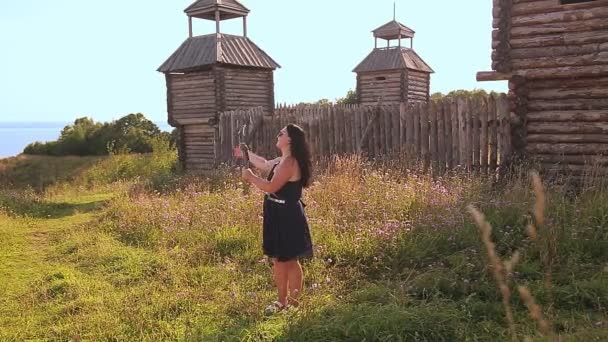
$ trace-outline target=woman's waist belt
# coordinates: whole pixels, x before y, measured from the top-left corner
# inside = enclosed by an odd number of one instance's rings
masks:
[[[278,198],[275,194],[266,194],[265,197],[268,200],[275,203],[282,204],[286,204],[287,202],[286,200]],[[306,204],[300,199],[292,203],[301,203],[305,208]]]
[[[268,199],[270,201],[281,204],[285,204],[287,202],[284,200],[279,198],[274,195],[270,194],[266,194],[266,199]]]

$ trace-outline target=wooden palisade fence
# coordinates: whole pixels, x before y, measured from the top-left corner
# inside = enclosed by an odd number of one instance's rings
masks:
[[[219,162],[231,163],[231,150],[239,141],[238,130],[246,127],[245,137],[241,133],[242,140],[247,142],[253,150],[270,157],[276,155],[275,143],[278,131],[288,123],[296,123],[305,129],[314,157],[360,153],[372,159],[395,154],[403,154],[438,172],[461,168],[467,170],[492,171],[506,162],[511,151],[511,135],[510,131],[508,103],[505,95],[468,98],[446,98],[425,103],[363,106],[355,105],[336,105],[278,106],[272,115],[265,114],[261,108],[223,112],[220,117],[220,133],[216,146],[216,157]]]

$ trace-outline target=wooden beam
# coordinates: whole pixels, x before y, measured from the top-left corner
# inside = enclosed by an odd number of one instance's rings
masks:
[[[476,76],[476,80],[480,82],[485,81],[491,81],[508,80],[512,77],[512,73],[502,73],[494,71],[485,71],[481,72],[478,72]]]
[[[363,148],[367,142],[369,136],[376,120],[378,120],[381,111],[382,101],[380,98],[377,103],[377,105],[374,111],[374,114],[371,119],[367,125],[365,129],[357,150],[359,154],[363,152]]]
[[[216,33],[219,34],[220,32],[220,14],[219,9],[216,9],[215,13],[216,29]]]
[[[193,33],[192,18],[191,16],[188,16],[189,28],[189,37],[191,38],[193,37]]]

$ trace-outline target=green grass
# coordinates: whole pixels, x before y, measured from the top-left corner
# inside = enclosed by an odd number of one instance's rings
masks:
[[[533,195],[526,180],[514,179],[498,187],[481,178],[456,175],[437,180],[392,169],[375,168],[355,159],[336,161],[331,172],[321,172],[314,186],[306,192],[305,200],[315,244],[315,258],[305,263],[305,290],[301,309],[265,317],[262,309],[275,298],[269,266],[261,252],[261,195],[254,191],[245,195],[238,180],[228,173],[210,181],[174,175],[169,157],[148,156],[157,160],[161,172],[131,167],[142,157],[123,156],[104,160],[82,171],[68,184],[58,180],[40,193],[22,187],[0,190],[0,340],[55,340],[312,341],[490,341],[510,340],[500,296],[490,275],[477,228],[464,209],[470,202],[481,208],[491,223],[498,251],[504,258],[519,248],[523,256],[513,275],[512,284],[527,285],[564,341],[600,341],[608,339],[608,191],[601,187],[570,195],[556,185],[548,191],[547,219],[557,233],[558,253],[553,271],[553,300],[550,304],[543,282],[542,250],[528,239],[524,228],[529,221]],[[512,298],[518,335],[542,340],[518,295]]]

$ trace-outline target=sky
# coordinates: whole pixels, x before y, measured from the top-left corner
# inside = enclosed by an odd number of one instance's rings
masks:
[[[195,0],[107,0],[101,1],[65,0],[0,1],[0,121],[67,122],[86,115],[100,121],[114,120],[132,112],[141,112],[154,121],[166,121],[166,92],[164,76],[156,70],[188,36],[187,18],[183,10]],[[323,98],[334,100],[355,87],[356,76],[351,70],[373,50],[374,40],[371,31],[393,19],[393,0],[241,0],[251,11],[248,18],[248,36],[283,67],[275,72],[275,100],[282,103],[310,102]],[[489,71],[491,62],[491,0],[452,1],[448,0],[396,0],[396,19],[416,31],[413,48],[436,71],[431,77],[431,92],[448,92],[452,90],[481,88],[487,90],[506,91],[506,82],[476,82],[475,75],[477,71]],[[214,33],[215,22],[195,19],[194,35]],[[242,20],[222,21],[222,32],[242,35]]]

